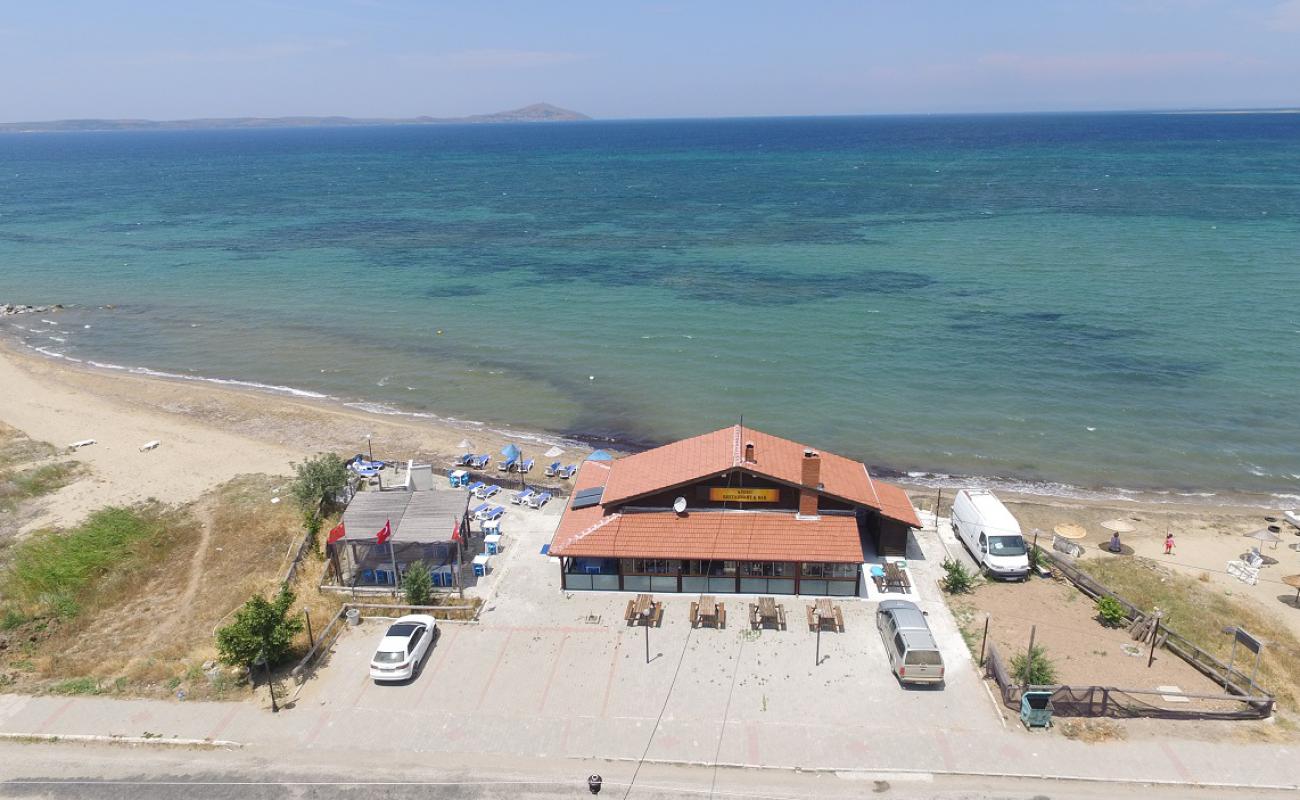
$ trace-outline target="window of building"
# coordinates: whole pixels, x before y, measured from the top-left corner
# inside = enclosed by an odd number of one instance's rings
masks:
[[[817,562],[803,562],[802,567],[802,576],[806,578],[827,579],[855,579],[858,568],[857,564]]]
[[[793,562],[770,562],[748,561],[740,563],[740,573],[742,577],[793,577],[795,573]]]
[[[622,559],[622,574],[641,574],[658,575],[677,574],[681,567],[681,561],[670,559]]]

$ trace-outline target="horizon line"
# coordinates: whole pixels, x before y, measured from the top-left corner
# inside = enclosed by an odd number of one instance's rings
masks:
[[[751,119],[844,119],[874,117],[951,117],[1130,114],[1242,115],[1253,114],[1300,114],[1300,106],[1268,107],[1145,107],[1098,109],[1042,109],[963,111],[900,111],[848,113],[628,116],[591,117],[585,120],[529,120],[469,121],[469,117],[483,117],[502,112],[468,115],[464,117],[435,117],[425,114],[414,116],[352,116],[344,114],[289,114],[270,116],[246,115],[185,117],[167,118],[91,116],[36,120],[0,121],[0,126],[45,125],[92,122],[163,124],[222,122],[237,120],[261,121],[307,119],[350,121],[381,126],[387,123],[429,119],[431,124],[456,125],[514,124],[527,125],[564,123],[577,124],[596,122],[742,120]],[[128,132],[83,130],[79,131],[29,131],[34,132]],[[345,127],[323,124],[315,127]]]

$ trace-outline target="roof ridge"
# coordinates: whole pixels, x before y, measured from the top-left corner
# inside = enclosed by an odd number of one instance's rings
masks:
[[[881,502],[872,477],[864,462],[860,464],[867,478],[868,485],[876,502],[877,509],[880,510],[881,506]]]
[[[574,544],[587,536],[603,527],[610,522],[614,521],[622,516],[622,512],[618,512],[601,518],[598,522],[579,532],[570,538],[565,544],[566,546]]]
[[[733,468],[740,467],[742,463],[741,448],[742,431],[741,426],[738,424],[733,427]]]

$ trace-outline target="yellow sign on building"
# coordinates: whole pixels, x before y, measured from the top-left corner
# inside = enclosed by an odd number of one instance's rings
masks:
[[[710,487],[709,492],[709,500],[716,502],[769,503],[779,502],[779,490],[772,488],[750,488]]]

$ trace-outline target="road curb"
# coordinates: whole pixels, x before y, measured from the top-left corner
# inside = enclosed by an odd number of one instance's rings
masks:
[[[100,743],[176,747],[197,747],[231,749],[240,749],[244,747],[244,743],[228,740],[173,738],[85,734],[59,734],[0,732],[0,741],[38,742],[43,743],[69,742],[82,743]]]
[[[845,779],[870,779],[891,777],[896,780],[910,776],[917,780],[927,780],[934,777],[956,777],[1023,780],[1057,781],[1065,783],[1086,783],[1143,786],[1189,787],[1207,789],[1300,791],[1300,783],[1293,784],[1188,781],[1179,779],[1128,777],[1106,777],[1079,775],[933,769],[834,767],[812,768],[750,764],[731,762],[716,762],[658,759],[644,759],[643,763],[661,766],[714,767],[729,769],[782,771],[797,773],[833,775]],[[602,759],[613,762],[642,762],[633,756]]]

